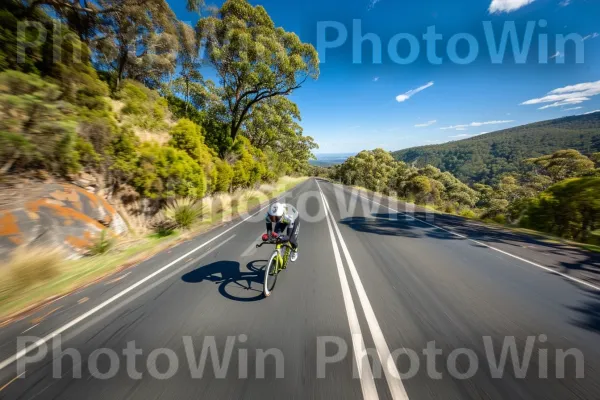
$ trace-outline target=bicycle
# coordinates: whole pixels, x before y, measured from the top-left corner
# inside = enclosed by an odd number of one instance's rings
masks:
[[[290,254],[293,249],[289,242],[289,237],[285,236],[280,236],[277,238],[272,239],[256,245],[257,249],[267,244],[274,244],[276,247],[265,269],[264,284],[263,292],[265,297],[269,297],[275,286],[279,273],[284,269],[286,269]]]

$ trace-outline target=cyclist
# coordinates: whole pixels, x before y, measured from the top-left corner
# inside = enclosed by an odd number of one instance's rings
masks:
[[[286,234],[293,249],[290,259],[293,263],[297,260],[298,254],[298,238],[300,221],[297,209],[291,205],[277,202],[270,206],[265,218],[267,230],[267,233],[262,236],[263,241],[268,241],[270,236],[276,238],[286,229]]]

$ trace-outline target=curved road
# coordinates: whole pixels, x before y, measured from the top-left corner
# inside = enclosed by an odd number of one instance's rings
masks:
[[[539,243],[534,239],[470,223],[457,218],[409,211],[403,203],[391,204],[324,181],[311,179],[284,196],[301,211],[300,256],[280,277],[272,297],[262,298],[262,270],[272,248],[254,248],[264,228],[263,211],[228,223],[136,266],[51,304],[24,319],[0,329],[0,399],[270,399],[600,399],[600,291],[594,277],[599,258],[573,249]]]

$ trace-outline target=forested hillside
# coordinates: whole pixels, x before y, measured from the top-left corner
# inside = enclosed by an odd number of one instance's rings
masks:
[[[586,155],[600,151],[600,112],[591,114],[540,122],[482,135],[467,139],[443,144],[417,147],[394,152],[393,156],[398,160],[421,167],[430,165],[451,173],[461,180],[472,183],[477,182],[492,183],[505,173],[526,172],[529,167],[521,162],[526,159],[546,155],[562,149],[575,149]]]
[[[0,180],[5,184],[22,177],[44,180],[50,178],[77,182],[82,174],[93,177],[97,191],[114,198],[122,192],[131,197],[164,201],[179,196],[199,198],[219,192],[229,192],[273,181],[282,175],[305,173],[316,144],[312,138],[303,135],[298,107],[286,97],[306,81],[318,77],[318,55],[313,47],[300,41],[297,35],[276,27],[264,8],[250,5],[246,0],[228,0],[218,9],[206,8],[203,0],[187,0],[188,11],[200,13],[196,27],[178,20],[166,0],[92,0],[83,2],[68,0],[3,0],[0,10]],[[214,81],[205,78],[200,70],[211,67],[218,79]]]

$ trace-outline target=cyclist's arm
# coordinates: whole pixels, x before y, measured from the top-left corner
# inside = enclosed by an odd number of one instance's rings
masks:
[[[267,234],[270,236],[273,230],[272,223],[268,215],[268,213],[265,218]]]

